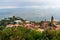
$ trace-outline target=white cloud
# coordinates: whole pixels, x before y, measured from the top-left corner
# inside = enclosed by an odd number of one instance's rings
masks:
[[[23,1],[28,2],[60,2],[60,0],[0,0],[2,2],[25,2]]]
[[[0,6],[0,9],[9,8],[18,8],[15,6]]]
[[[1,7],[0,8],[4,8],[3,6],[5,5],[5,9],[6,7],[8,8],[12,6],[8,6],[8,7],[6,5],[16,5],[19,6],[19,5],[24,5],[24,7],[23,8],[26,7],[26,8],[30,8],[31,7],[31,8],[38,8],[41,7],[41,8],[43,7],[43,8],[45,7],[45,8],[49,8],[49,7],[56,8],[58,7],[59,8],[60,7],[60,0],[0,0],[0,2],[3,2],[0,5],[4,5]],[[33,5],[33,6],[27,6],[29,4],[29,5],[35,4]],[[36,6],[36,5],[44,5],[44,6]],[[25,5],[24,2],[28,2]],[[45,5],[44,3],[46,3]],[[32,2],[32,3],[31,2]],[[35,5],[35,6],[34,5]],[[13,8],[14,8],[14,7]]]
[[[60,2],[60,0],[16,0],[19,1],[24,1],[35,2]]]
[[[28,6],[18,7],[21,8],[34,8],[43,9],[54,8],[60,8],[60,5],[50,5],[38,6],[34,5],[36,6],[32,5],[34,6]]]
[[[32,6],[0,6],[0,9],[11,8],[34,8],[43,9],[54,8],[60,8],[60,5],[46,5],[40,6],[34,5]]]

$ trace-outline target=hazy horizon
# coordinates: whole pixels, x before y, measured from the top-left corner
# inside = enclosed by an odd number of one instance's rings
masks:
[[[60,20],[60,0],[0,0],[0,19],[7,18],[5,17],[18,16],[28,20],[39,21],[44,20],[45,19],[50,20],[51,16],[54,16],[55,20]]]

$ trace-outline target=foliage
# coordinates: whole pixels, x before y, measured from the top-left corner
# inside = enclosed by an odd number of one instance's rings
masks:
[[[0,40],[60,40],[60,31],[58,29],[57,31],[53,30],[48,30],[44,32],[40,33],[42,32],[38,32],[34,30],[29,29],[22,27],[14,27],[10,28],[5,28],[2,30],[0,30]]]
[[[3,30],[5,27],[4,26],[0,26],[0,30]]]

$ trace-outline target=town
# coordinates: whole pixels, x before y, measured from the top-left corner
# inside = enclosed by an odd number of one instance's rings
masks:
[[[5,18],[0,21],[0,26],[6,26],[6,28],[15,27],[23,27],[29,29],[33,29],[31,30],[38,29],[35,31],[41,31],[42,32],[49,29],[54,30],[60,30],[60,22],[58,21],[54,21],[54,17],[52,15],[51,20],[52,21],[46,21],[46,18],[44,21],[38,22],[33,21],[25,20],[19,17],[13,16],[14,17]]]
[[[47,21],[46,19],[43,21],[39,22],[26,20],[22,18],[14,16],[6,18],[5,18],[1,20],[0,21],[0,40],[56,40],[54,39],[60,40],[60,22],[59,21],[55,21],[53,16],[52,15],[50,21]]]

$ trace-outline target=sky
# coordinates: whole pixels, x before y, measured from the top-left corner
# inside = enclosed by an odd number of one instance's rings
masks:
[[[16,16],[21,16],[22,18],[30,18],[30,19],[33,18],[33,20],[35,19],[35,20],[37,19],[40,20],[39,18],[41,18],[42,17],[43,20],[43,16],[44,18],[49,19],[51,16],[54,16],[56,18],[56,20],[60,20],[59,16],[60,17],[59,15],[60,15],[60,11],[59,10],[60,10],[60,0],[0,0],[0,20],[2,18],[11,16],[16,15]],[[49,16],[48,18],[47,16]],[[33,15],[35,15],[33,16]],[[24,16],[24,17],[23,17]]]
[[[0,0],[0,8],[60,8],[60,0]]]

